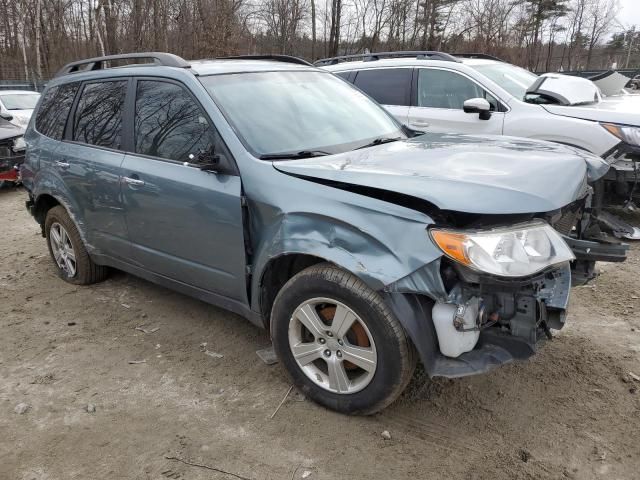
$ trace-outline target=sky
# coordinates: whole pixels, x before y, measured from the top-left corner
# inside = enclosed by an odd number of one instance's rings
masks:
[[[634,25],[640,26],[640,0],[619,0],[620,10],[618,13],[617,18],[620,23],[625,26],[629,26]]]

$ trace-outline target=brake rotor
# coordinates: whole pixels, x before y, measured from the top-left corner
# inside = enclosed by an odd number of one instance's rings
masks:
[[[350,344],[361,347],[370,347],[370,343],[367,334],[362,326],[359,322],[355,322],[345,336]],[[331,325],[336,311],[336,305],[328,305],[321,308],[318,312],[327,325]],[[344,359],[343,364],[346,370],[354,370],[359,368],[354,364]]]

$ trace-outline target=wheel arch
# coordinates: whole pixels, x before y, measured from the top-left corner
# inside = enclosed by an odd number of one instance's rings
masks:
[[[271,258],[260,272],[258,286],[259,290],[258,301],[260,311],[265,327],[269,332],[270,324],[271,310],[276,296],[288,281],[299,272],[313,265],[321,263],[333,263],[322,257],[304,253],[283,253],[281,255]]]

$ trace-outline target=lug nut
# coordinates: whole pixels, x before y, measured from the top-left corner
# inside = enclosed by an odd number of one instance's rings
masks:
[[[337,357],[341,358],[342,357],[342,353],[339,349],[336,353]]]
[[[325,344],[326,342],[327,341],[323,338],[319,338],[318,341],[321,344]]]
[[[333,336],[332,332],[328,331],[327,334],[329,337],[333,337]]]
[[[329,357],[331,355],[331,351],[327,349],[327,350],[324,351],[324,355],[327,357]]]
[[[338,344],[342,346],[343,345],[343,341],[339,339],[338,342]]]

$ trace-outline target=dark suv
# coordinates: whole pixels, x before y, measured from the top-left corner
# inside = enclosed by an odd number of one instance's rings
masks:
[[[456,377],[475,374],[534,353],[539,340],[565,324],[573,264],[582,279],[596,259],[624,260],[626,247],[580,240],[590,196],[588,179],[604,175],[608,166],[600,159],[577,149],[513,138],[431,134],[421,136],[402,126],[367,96],[330,73],[292,57],[244,57],[192,62],[162,52],[95,58],[68,65],[48,85],[26,134],[28,149],[22,177],[31,197],[26,205],[40,225],[61,278],[75,284],[87,284],[105,279],[108,267],[118,268],[232,311],[269,330],[279,358],[298,387],[317,402],[345,413],[373,413],[391,403],[407,385],[419,357],[430,376]],[[152,58],[155,63],[114,67],[113,62]]]

